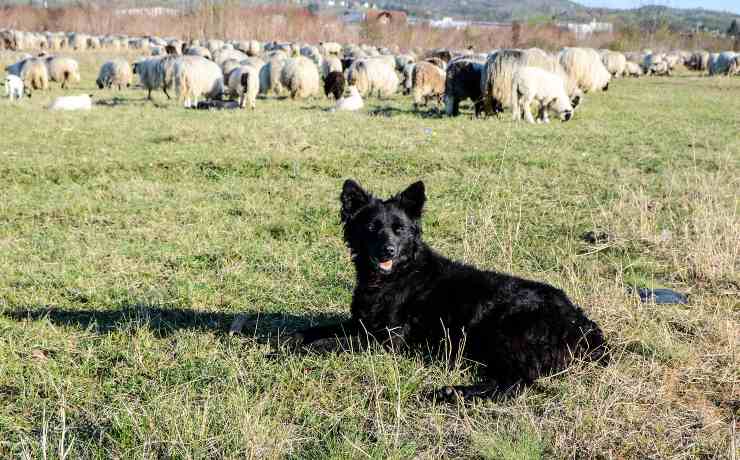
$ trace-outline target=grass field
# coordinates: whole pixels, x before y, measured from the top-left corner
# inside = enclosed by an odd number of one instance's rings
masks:
[[[573,122],[530,127],[502,120],[447,119],[413,114],[409,97],[369,101],[366,113],[328,113],[329,101],[258,100],[258,111],[186,111],[157,92],[155,105],[144,101],[144,91],[97,91],[92,84],[105,55],[78,55],[83,65],[83,83],[69,93],[93,93],[104,103],[89,113],[50,113],[42,108],[59,89],[15,105],[0,100],[0,428],[0,458],[498,458],[734,458],[740,446],[736,424],[740,399],[740,79],[689,76],[615,81],[608,93],[589,96]],[[348,176],[384,196],[424,179],[430,197],[424,220],[425,238],[444,254],[481,266],[546,281],[563,288],[602,326],[613,349],[614,363],[604,368],[581,363],[512,399],[453,405],[432,403],[423,396],[428,388],[473,381],[469,363],[395,355],[380,350],[324,355],[273,354],[268,336],[347,315],[354,278],[339,224],[338,193]],[[642,304],[627,291],[633,287],[668,287],[690,295],[689,305]],[[229,336],[227,329],[237,313],[251,316],[243,336]],[[590,230],[603,237],[589,244],[581,236]]]

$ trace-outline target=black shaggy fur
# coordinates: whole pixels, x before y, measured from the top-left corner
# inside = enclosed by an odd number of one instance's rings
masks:
[[[295,339],[305,345],[323,339],[347,335],[362,336],[368,333],[393,350],[411,349],[419,351],[440,350],[446,342],[450,356],[456,356],[461,347],[464,357],[481,364],[485,380],[477,385],[444,388],[434,394],[441,398],[464,397],[488,397],[498,393],[507,393],[530,383],[539,377],[555,373],[565,368],[575,356],[598,361],[604,357],[604,339],[598,326],[560,290],[549,285],[491,271],[484,271],[446,258],[428,247],[421,239],[421,217],[425,199],[425,188],[422,182],[414,183],[402,192],[386,200],[375,198],[352,180],[347,180],[341,194],[341,215],[345,240],[350,249],[356,270],[356,284],[351,307],[351,319],[341,324],[312,328],[296,334]]]
[[[331,71],[327,76],[324,82],[324,91],[327,98],[332,94],[335,100],[339,100],[343,96],[345,89],[346,81],[343,73],[338,71]]]
[[[448,66],[446,71],[445,94],[447,101],[447,114],[451,116],[459,116],[459,103],[469,98],[474,103],[475,111],[475,116],[479,117],[483,109],[483,98],[481,88],[481,80],[485,64],[479,61],[468,59],[458,59],[451,62]]]

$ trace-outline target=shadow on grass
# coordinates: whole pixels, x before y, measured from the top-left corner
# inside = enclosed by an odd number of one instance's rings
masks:
[[[149,329],[155,337],[164,338],[182,330],[190,330],[214,333],[218,335],[228,335],[230,326],[238,316],[244,317],[244,323],[241,333],[246,336],[254,337],[258,342],[267,343],[272,338],[314,325],[342,321],[342,316],[326,314],[301,316],[284,313],[265,313],[246,311],[232,313],[203,311],[178,307],[168,308],[146,305],[132,305],[114,310],[76,310],[58,308],[51,306],[18,308],[0,312],[0,316],[15,321],[48,321],[57,326],[69,326],[102,334],[119,330]]]

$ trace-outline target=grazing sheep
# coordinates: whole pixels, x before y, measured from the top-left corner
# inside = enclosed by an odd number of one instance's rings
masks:
[[[566,73],[584,93],[600,90],[607,91],[611,75],[604,65],[598,53],[594,49],[588,48],[564,48],[559,55],[559,61]]]
[[[224,91],[224,84],[223,75],[220,67],[212,61],[199,56],[185,56],[176,60],[174,64],[174,76],[175,90],[179,101],[187,108],[197,106],[199,97],[204,97],[214,99],[221,97]]]
[[[193,56],[199,56],[208,59],[212,59],[212,52],[208,48],[200,46],[191,46],[186,49],[183,54]]]
[[[242,61],[249,57],[244,53],[235,49],[223,49],[223,48],[211,52],[212,60],[220,66],[225,61],[229,59],[234,59],[238,61]]]
[[[412,64],[416,62],[416,58],[414,56],[407,54],[402,54],[404,55],[399,55],[395,57],[396,67],[397,72],[403,72],[405,68],[408,64]]]
[[[457,59],[448,64],[446,73],[445,86],[445,96],[446,114],[449,116],[459,116],[459,102],[469,99],[473,102],[475,110],[475,116],[478,117],[483,109],[483,105],[481,89],[481,80],[485,64],[477,60],[471,59]]]
[[[96,83],[99,89],[108,88],[114,86],[118,87],[119,92],[124,86],[129,88],[133,78],[132,70],[131,67],[127,61],[119,58],[104,63],[101,67]]]
[[[363,108],[364,104],[363,100],[356,86],[350,86],[349,91],[350,95],[339,99],[336,104],[336,111],[355,111],[359,110]]]
[[[331,94],[337,101],[341,98],[344,93],[346,82],[344,75],[341,71],[331,71],[326,77],[324,83],[324,91],[326,96],[329,97]]]
[[[165,58],[162,56],[158,56],[156,57],[148,58],[140,61],[134,62],[133,68],[134,74],[139,76],[139,81],[143,87],[147,90],[147,99],[152,100],[152,90],[158,89],[162,87],[162,81],[164,78],[160,65],[160,61]]]
[[[92,95],[79,95],[77,96],[64,96],[55,98],[48,108],[50,110],[57,111],[90,110],[92,107]]]
[[[614,77],[619,77],[624,76],[627,61],[625,55],[621,53],[607,50],[605,50],[601,55],[602,61],[608,72]]]
[[[89,38],[86,34],[78,33],[72,33],[68,40],[69,47],[77,51],[85,51],[88,46],[88,38]]]
[[[269,91],[276,95],[281,95],[284,90],[280,77],[284,66],[288,58],[282,53],[273,55],[263,68],[260,78],[261,82],[267,82],[267,89],[261,94],[265,94]]]
[[[487,115],[502,113],[504,107],[509,107],[512,100],[511,93],[513,75],[519,67],[536,67],[560,75],[566,85],[566,92],[571,98],[571,102],[574,107],[578,105],[582,98],[582,92],[577,83],[576,79],[567,74],[560,64],[559,59],[539,49],[533,48],[528,50],[502,49],[488,56],[481,78],[481,93],[483,98],[484,108]],[[605,73],[609,76],[599,58],[598,63]]]
[[[426,105],[432,98],[441,103],[445,88],[445,71],[441,68],[434,64],[426,61],[421,61],[415,67],[412,76],[412,92],[415,110],[421,105]]]
[[[643,75],[642,67],[638,64],[634,62],[628,61],[625,65],[625,75],[628,76],[635,77],[639,77]]]
[[[301,99],[313,96],[319,93],[319,83],[320,79],[318,69],[314,62],[307,58],[302,56],[297,57],[286,60],[280,75],[280,82],[289,92],[292,99],[301,98]]]
[[[35,90],[45,90],[49,88],[49,76],[47,67],[43,59],[36,58],[26,59],[23,65],[20,76],[23,81],[25,87],[30,91],[31,87]]]
[[[230,93],[239,97],[239,106],[245,109],[248,102],[251,109],[255,109],[256,105],[256,98],[260,88],[259,77],[259,69],[250,65],[243,65],[233,70],[230,74],[228,82],[228,86]]]
[[[361,95],[371,95],[376,92],[379,97],[389,97],[397,92],[399,84],[399,80],[395,70],[394,65],[389,65],[387,61],[382,59],[377,59],[369,58],[355,61],[350,67],[348,71],[348,84],[356,86]]]
[[[67,87],[71,83],[79,83],[80,80],[79,65],[77,61],[73,59],[64,57],[51,57],[46,59],[46,63],[48,70],[50,81],[60,82],[63,89]]]
[[[322,72],[322,77],[325,78],[332,72],[336,71],[341,72],[343,71],[343,67],[340,59],[334,55],[330,55],[323,60],[321,67]]]
[[[21,99],[24,93],[24,86],[23,82],[19,76],[15,75],[6,75],[4,83],[6,96],[12,101]]]
[[[652,53],[645,56],[643,63],[643,69],[646,75],[671,75],[671,68],[668,62],[663,54],[654,54]]]
[[[732,75],[731,70],[733,73],[736,66],[735,61],[737,54],[733,52],[728,51],[711,56],[709,63],[709,76],[720,75]]]
[[[321,51],[324,56],[334,55],[337,56],[342,53],[342,48],[340,44],[332,42],[322,42],[324,43],[319,43],[319,47]]]
[[[690,70],[699,71],[707,71],[709,62],[710,53],[703,51],[696,51],[687,59],[686,65]]]
[[[445,61],[437,57],[429,57],[423,60],[423,62],[431,63],[439,68],[444,71],[446,70],[447,61]]]
[[[221,64],[222,72],[224,77],[224,81],[227,82],[229,81],[229,76],[232,71],[241,66],[240,62],[234,59],[228,59]]]
[[[520,120],[524,111],[524,117],[528,123],[535,123],[531,111],[531,104],[537,100],[540,106],[538,117],[538,122],[548,123],[549,119],[547,113],[551,108],[557,112],[562,121],[567,121],[571,119],[573,114],[573,108],[565,89],[565,83],[561,76],[536,67],[521,67],[516,70],[512,80],[512,110],[514,120]]]

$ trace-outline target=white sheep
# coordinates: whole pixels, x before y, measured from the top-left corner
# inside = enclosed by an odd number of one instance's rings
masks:
[[[174,69],[174,76],[175,88],[178,100],[182,102],[186,108],[193,107],[197,107],[198,99],[203,96],[213,99],[220,97],[224,91],[224,86],[223,75],[220,67],[212,61],[199,56],[184,56],[175,60]]]
[[[363,108],[364,104],[363,100],[356,86],[349,86],[349,96],[340,98],[336,104],[336,110],[341,111],[355,111],[359,110]]]
[[[119,91],[124,87],[129,87],[133,77],[131,67],[126,60],[118,58],[104,63],[101,67],[96,83],[99,89],[108,88],[116,85]]]
[[[24,60],[22,67],[20,76],[24,83],[24,86],[30,91],[31,87],[35,90],[46,90],[49,86],[49,77],[48,70],[43,59],[35,58]]]
[[[19,76],[15,75],[10,75],[10,74],[5,77],[4,83],[6,96],[12,101],[21,99],[24,93],[24,86],[23,82]]]
[[[391,65],[387,59],[379,58],[368,58],[358,60],[352,63],[348,71],[348,84],[356,86],[361,95],[371,95],[376,92],[380,97],[388,97],[396,93],[400,82],[395,70],[395,58]]]
[[[301,56],[286,60],[280,75],[280,84],[289,91],[292,99],[299,98],[307,98],[319,94],[320,90],[320,79],[318,69],[314,62],[308,58]]]
[[[321,67],[321,74],[322,78],[326,78],[331,72],[335,71],[342,72],[343,70],[341,60],[337,57],[333,55],[329,55],[323,59]]]
[[[230,73],[228,81],[229,92],[239,97],[239,106],[245,109],[248,102],[251,109],[255,109],[256,105],[256,98],[260,88],[259,74],[260,70],[254,66],[250,65],[243,65],[235,69]]]
[[[79,65],[77,61],[71,58],[63,57],[51,57],[46,59],[46,63],[49,75],[50,81],[60,82],[62,88],[68,87],[70,83],[79,83],[80,81]]]
[[[602,61],[604,65],[611,75],[615,77],[620,77],[625,75],[625,69],[627,61],[625,55],[619,52],[609,51],[611,50],[606,50],[601,53]]]
[[[56,111],[89,110],[92,108],[92,96],[88,95],[79,95],[77,96],[64,96],[55,98],[48,109]]]
[[[551,109],[557,112],[562,121],[567,121],[571,119],[573,114],[573,108],[565,88],[565,83],[561,76],[535,67],[521,67],[515,71],[512,81],[512,88],[511,92],[513,116],[514,120],[520,120],[524,111],[524,117],[529,124],[535,122],[531,112],[531,104],[537,100],[540,106],[538,117],[538,122],[549,123],[547,112]]]
[[[635,77],[639,77],[643,75],[642,67],[638,64],[634,62],[628,61],[625,65],[625,75]]]
[[[607,91],[611,75],[602,62],[601,58],[596,50],[589,48],[564,48],[559,55],[559,61],[568,76],[573,79],[581,90],[585,93],[601,90]]]

